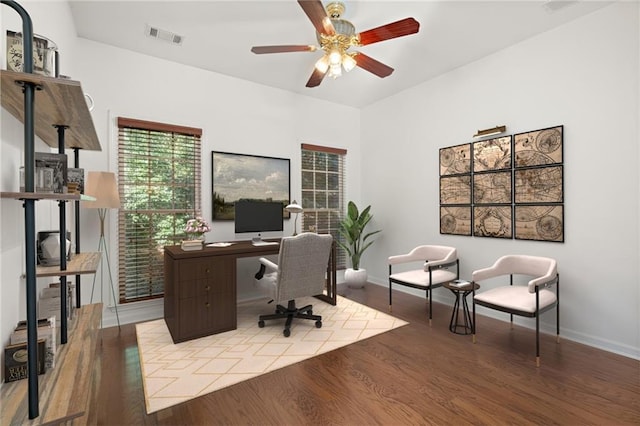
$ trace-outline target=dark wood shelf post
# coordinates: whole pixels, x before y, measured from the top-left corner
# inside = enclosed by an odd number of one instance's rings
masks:
[[[28,393],[29,419],[39,417],[39,402],[37,356],[37,321],[36,300],[37,296],[36,285],[35,212],[35,200],[24,200],[25,217],[26,297],[28,365]],[[24,142],[25,192],[34,192],[35,153],[34,142],[35,137],[34,114],[36,84],[25,82],[23,86],[24,100]],[[33,73],[33,33],[32,20],[24,8],[14,1],[10,0],[2,0],[1,3],[13,8],[20,16],[22,20],[23,48],[23,65],[25,73]]]

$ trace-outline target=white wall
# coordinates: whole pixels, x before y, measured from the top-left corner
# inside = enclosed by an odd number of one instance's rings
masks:
[[[638,172],[639,158],[639,16],[637,3],[618,3],[461,68],[364,109],[362,119],[362,199],[373,206],[374,226],[384,229],[378,241],[365,256],[364,263],[374,281],[387,284],[387,255],[405,253],[418,244],[443,244],[458,247],[461,263],[461,276],[469,278],[473,270],[492,264],[497,257],[511,252],[554,257],[558,260],[561,280],[561,336],[630,356],[640,357],[639,281],[639,176]],[[470,142],[476,130],[506,124],[509,134],[564,124],[564,145],[565,243],[553,243],[439,235],[439,148]],[[555,331],[555,312],[541,316],[545,329]],[[451,304],[452,295],[441,288],[434,298]],[[523,323],[533,327],[532,319]]]

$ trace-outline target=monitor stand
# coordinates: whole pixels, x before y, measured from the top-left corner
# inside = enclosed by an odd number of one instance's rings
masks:
[[[260,235],[257,237],[253,237],[251,241],[251,244],[254,246],[260,246],[273,245],[277,245],[280,243],[276,242],[273,242],[263,241]]]

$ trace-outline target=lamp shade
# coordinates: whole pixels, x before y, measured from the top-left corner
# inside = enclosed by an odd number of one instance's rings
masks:
[[[94,172],[90,171],[89,170],[85,187],[85,194],[95,197],[96,201],[84,201],[84,207],[89,208],[120,208],[120,202],[118,190],[115,174],[111,172]]]
[[[298,202],[294,200],[293,202],[285,207],[285,210],[292,213],[299,213],[303,211],[303,210],[302,206],[297,203]]]

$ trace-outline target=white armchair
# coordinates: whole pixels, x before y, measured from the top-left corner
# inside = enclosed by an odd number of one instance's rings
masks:
[[[476,294],[474,288],[473,295],[473,342],[476,343],[476,304],[510,314],[511,326],[513,326],[513,315],[536,318],[536,365],[540,366],[539,343],[539,315],[555,307],[556,311],[556,324],[557,342],[559,342],[559,278],[556,261],[552,258],[523,255],[507,255],[500,258],[490,267],[474,271],[471,278],[475,283],[492,278],[502,276],[510,276],[509,285],[496,287]],[[514,284],[514,275],[523,275],[531,277],[526,286]],[[555,292],[548,288],[555,287]]]
[[[406,254],[390,256],[388,259],[389,273],[389,311],[392,311],[392,284],[398,284],[426,291],[427,298],[429,299],[429,320],[430,326],[432,321],[432,289],[440,287],[445,283],[459,278],[459,261],[457,257],[457,250],[453,247],[434,245],[422,245],[415,248]],[[392,266],[402,264],[422,264],[421,269],[413,269],[402,272],[393,273]],[[448,268],[455,266],[455,272]]]

